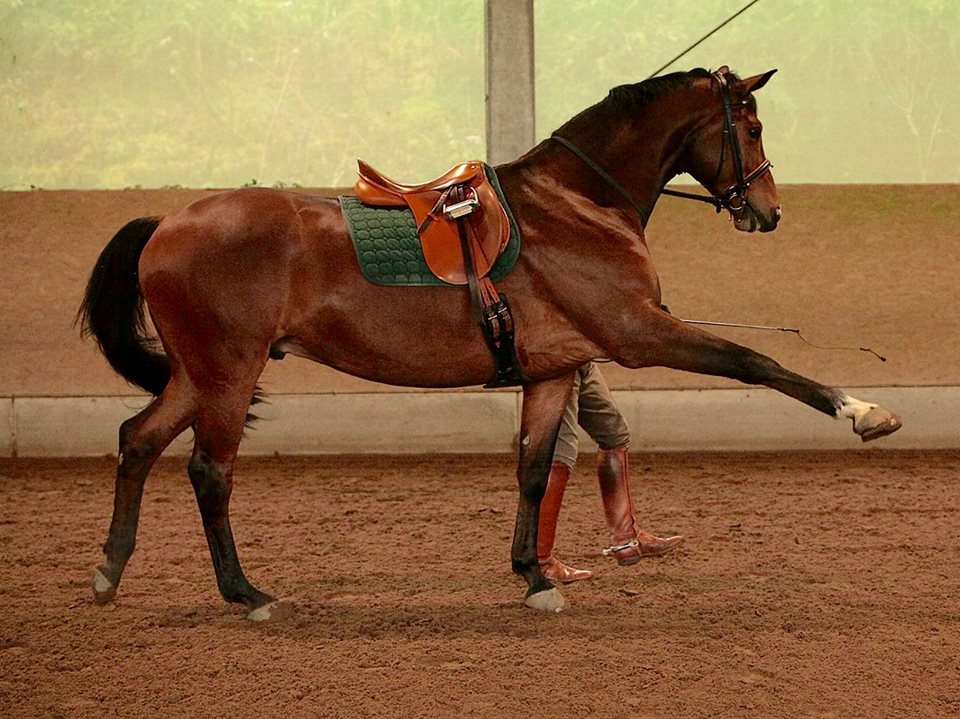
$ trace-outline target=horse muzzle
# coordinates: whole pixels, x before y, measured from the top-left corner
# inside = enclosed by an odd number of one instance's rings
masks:
[[[767,216],[756,214],[759,222],[759,230],[762,232],[769,232],[776,229],[782,216],[781,208],[777,206]]]
[[[750,203],[745,202],[739,207],[729,209],[736,229],[743,232],[769,232],[775,230],[782,215],[780,207],[776,207],[766,214],[758,212]]]

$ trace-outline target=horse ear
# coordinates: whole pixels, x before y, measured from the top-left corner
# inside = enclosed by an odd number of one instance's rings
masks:
[[[746,95],[762,88],[777,71],[777,69],[773,69],[765,73],[747,78],[742,81]]]

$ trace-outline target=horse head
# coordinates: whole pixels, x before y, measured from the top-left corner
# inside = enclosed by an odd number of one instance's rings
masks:
[[[762,128],[753,94],[765,85],[776,69],[741,80],[724,66],[699,82],[713,95],[707,113],[689,138],[684,156],[681,160],[682,168],[704,186],[718,201],[718,206],[728,210],[738,230],[748,232],[758,230],[765,232],[775,229],[781,216],[779,195],[762,144]]]
[[[729,212],[738,231],[773,231],[781,218],[779,198],[762,145],[762,126],[758,118],[753,93],[763,87],[776,70],[742,80],[725,66],[712,73],[702,68],[655,77],[639,83],[615,86],[604,100],[580,113],[552,134],[550,139],[563,146],[594,172],[585,176],[588,184],[596,185],[597,175],[604,180],[596,200],[600,205],[610,201],[602,194],[614,190],[639,214],[645,224],[660,193],[705,201]],[[682,172],[690,174],[711,193],[708,197],[664,188],[671,179]]]

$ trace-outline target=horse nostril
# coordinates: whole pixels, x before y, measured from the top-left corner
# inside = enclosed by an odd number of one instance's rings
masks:
[[[776,207],[773,213],[773,217],[775,222],[779,222],[782,216],[781,207]]]

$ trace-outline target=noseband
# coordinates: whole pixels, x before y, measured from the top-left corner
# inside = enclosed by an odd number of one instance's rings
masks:
[[[714,180],[709,184],[716,184],[722,172],[727,144],[729,143],[736,176],[736,182],[718,195],[703,195],[662,188],[662,194],[704,202],[713,205],[718,213],[725,209],[736,217],[742,213],[744,206],[749,204],[747,193],[752,183],[768,172],[772,166],[768,160],[764,160],[759,166],[746,175],[743,170],[742,155],[739,139],[736,133],[729,87],[726,77],[718,71],[711,74],[719,84],[724,116],[724,127],[719,160]],[[626,199],[646,224],[648,215],[644,208],[609,174],[578,148],[563,137],[555,134],[550,137],[563,145],[592,169],[614,189]],[[740,104],[746,104],[748,100],[743,100]]]

